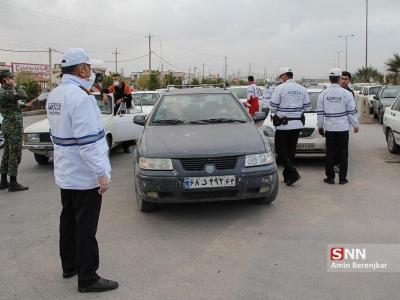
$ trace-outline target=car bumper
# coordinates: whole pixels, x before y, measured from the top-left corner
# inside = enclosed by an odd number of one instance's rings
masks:
[[[24,143],[22,147],[24,149],[26,149],[34,153],[47,156],[50,156],[54,150],[53,144],[26,144]]]
[[[312,139],[304,138],[299,138],[297,146],[296,151],[297,156],[303,157],[312,156],[325,156],[326,152],[326,147],[325,138],[316,138]],[[274,137],[268,137],[268,142],[270,143],[271,147],[275,152],[275,142]]]
[[[236,200],[253,199],[272,196],[275,187],[278,183],[278,177],[275,164],[268,167],[258,167],[250,172],[243,172],[240,176],[236,176],[236,187],[198,189],[184,189],[183,184],[185,178],[175,175],[170,175],[160,176],[148,171],[139,170],[135,178],[138,191],[145,201],[156,203],[168,203],[199,202],[228,201]]]

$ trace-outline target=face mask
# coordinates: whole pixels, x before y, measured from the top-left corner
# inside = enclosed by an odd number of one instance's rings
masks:
[[[113,85],[114,83],[114,86],[119,86],[119,81],[114,81]]]
[[[92,71],[91,70],[91,74],[89,78],[86,79],[91,83],[89,84],[93,85],[95,82],[96,74]]]

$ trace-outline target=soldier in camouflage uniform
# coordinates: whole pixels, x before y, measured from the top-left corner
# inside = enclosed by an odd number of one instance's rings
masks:
[[[8,188],[9,192],[28,190],[28,187],[23,186],[17,182],[17,178],[18,166],[21,160],[22,150],[23,120],[23,116],[17,100],[24,100],[28,99],[28,95],[26,93],[21,87],[17,86],[10,71],[8,70],[0,70],[0,81],[1,85],[0,92],[0,112],[3,118],[2,129],[5,141],[3,157],[1,162],[0,171],[1,177],[0,186],[0,190]],[[25,104],[28,106],[32,106],[32,102]],[[7,173],[10,177],[10,183],[7,179]]]

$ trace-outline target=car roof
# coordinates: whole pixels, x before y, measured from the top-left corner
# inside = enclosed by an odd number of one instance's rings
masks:
[[[198,94],[231,94],[231,92],[226,89],[222,88],[195,87],[193,88],[183,88],[167,90],[163,95],[179,95]]]
[[[240,85],[242,86],[232,86],[228,87],[228,89],[233,88],[246,88],[246,90],[248,86]]]
[[[307,92],[321,92],[325,89],[323,88],[318,88],[314,87],[312,88],[307,88]]]
[[[134,94],[145,93],[150,94],[157,94],[160,92],[156,91],[135,91],[131,93]]]

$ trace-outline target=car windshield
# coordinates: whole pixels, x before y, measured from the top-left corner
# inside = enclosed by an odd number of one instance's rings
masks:
[[[237,98],[242,99],[247,99],[247,87],[233,87],[229,89]]]
[[[381,97],[384,98],[394,98],[398,96],[400,92],[400,86],[391,86],[393,87],[388,87],[384,89]]]
[[[164,95],[153,116],[151,124],[171,125],[184,124],[201,124],[222,123],[233,122],[244,123],[250,121],[246,112],[240,103],[230,94],[190,94],[186,95]]]
[[[155,104],[158,99],[159,95],[158,93],[133,93],[132,96],[133,102],[135,105],[152,106]]]
[[[95,96],[97,103],[98,106],[102,114],[112,114],[112,109],[111,105],[112,101],[112,97],[109,95],[107,95],[108,100],[108,104],[104,103],[103,99],[101,95],[95,95]]]
[[[311,112],[316,112],[317,107],[318,97],[320,93],[321,92],[308,92],[308,93],[312,107]]]
[[[369,95],[373,95],[377,94],[377,93],[380,89],[380,87],[371,87],[369,90]]]

